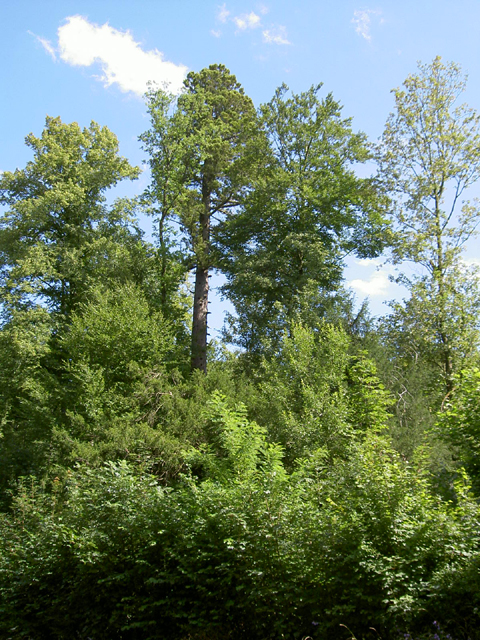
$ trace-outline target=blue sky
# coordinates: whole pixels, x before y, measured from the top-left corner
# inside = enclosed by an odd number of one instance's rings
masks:
[[[5,0],[0,3],[1,92],[0,107],[0,170],[14,170],[31,158],[23,140],[28,133],[41,134],[46,114],[88,126],[91,120],[107,126],[119,136],[121,152],[135,165],[145,160],[137,136],[149,127],[142,96],[147,80],[170,82],[172,88],[179,87],[186,72],[222,62],[234,73],[256,105],[270,100],[276,87],[285,81],[295,93],[321,82],[344,107],[344,117],[352,117],[355,129],[364,131],[373,142],[381,135],[387,117],[394,105],[390,90],[400,85],[409,73],[415,73],[418,60],[428,64],[438,54],[446,61],[456,61],[470,77],[464,100],[480,112],[480,0],[395,0],[376,2],[372,0],[296,0],[214,2],[195,0],[80,1],[70,0]],[[345,276],[360,300],[369,294],[372,312],[383,313],[382,301],[400,296],[402,292],[387,280],[391,267],[351,259]],[[140,193],[149,179],[146,171],[136,183],[123,187],[122,195]],[[222,302],[213,302],[212,324],[218,328],[222,322]],[[478,241],[469,245],[468,256],[473,259],[480,254]]]

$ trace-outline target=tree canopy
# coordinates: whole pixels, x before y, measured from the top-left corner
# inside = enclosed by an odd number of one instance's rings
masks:
[[[227,218],[220,228],[224,270],[228,280],[222,291],[234,302],[237,316],[235,323],[239,344],[253,351],[259,348],[262,340],[273,340],[287,320],[306,307],[318,306],[321,317],[329,298],[341,285],[344,258],[351,253],[364,257],[378,255],[385,243],[385,224],[382,197],[374,179],[357,177],[356,166],[370,160],[371,154],[364,134],[353,132],[351,119],[343,118],[341,105],[330,94],[320,100],[321,85],[311,87],[308,92],[290,95],[286,84],[276,90],[274,99],[259,108],[259,120],[269,144],[265,163],[256,177],[255,187],[243,203],[238,215]]]
[[[195,270],[195,280],[193,301],[192,344],[192,368],[206,371],[207,327],[209,280],[211,269],[218,264],[212,248],[212,228],[218,218],[231,212],[241,201],[245,191],[250,187],[258,150],[258,131],[254,106],[234,76],[222,65],[212,65],[198,73],[191,72],[184,81],[185,91],[176,99],[159,90],[151,90],[147,95],[147,103],[153,127],[141,136],[150,157],[153,183],[148,195],[153,202],[154,211],[162,227],[168,218],[175,216],[184,232],[188,250],[188,261]]]
[[[463,263],[461,249],[474,234],[478,218],[476,204],[461,201],[480,175],[478,115],[456,101],[466,84],[459,68],[436,59],[395,90],[396,106],[377,152],[330,94],[320,98],[321,84],[295,95],[284,84],[257,110],[234,76],[221,64],[189,74],[178,98],[153,87],[145,97],[152,125],[140,138],[150,161],[151,185],[135,199],[107,202],[108,189],[139,174],[119,152],[115,134],[94,123],[85,129],[48,117],[43,134],[26,136],[34,157],[24,168],[2,174],[0,236],[0,637],[9,639],[236,640],[346,640],[475,640],[480,622],[480,295],[477,272]],[[357,305],[342,282],[345,256],[374,257],[382,254],[402,268],[407,259],[418,267],[414,276],[400,275],[410,295],[383,318],[371,318],[367,302]],[[209,278],[215,269],[227,278],[222,294],[234,303],[235,314],[222,339],[207,342]],[[155,217],[156,231],[152,242],[141,233],[136,216],[141,209]],[[379,174],[360,178],[366,171],[377,160]]]
[[[59,118],[47,117],[45,129],[39,138],[30,133],[25,142],[34,152],[34,159],[23,169],[3,173],[0,179],[0,201],[7,209],[0,221],[0,253],[4,302],[8,301],[15,305],[43,302],[52,310],[66,316],[71,313],[76,303],[83,299],[94,269],[102,270],[105,255],[110,254],[112,258],[111,270],[121,271],[124,256],[114,255],[125,243],[125,238],[116,243],[118,234],[122,235],[132,219],[130,215],[131,206],[125,202],[118,202],[112,207],[106,206],[105,192],[123,179],[135,179],[140,172],[118,154],[118,140],[111,131],[92,122],[88,129],[81,129],[78,124],[63,124]]]
[[[409,76],[402,87],[394,90],[396,110],[388,119],[379,149],[380,174],[393,200],[393,217],[396,224],[396,240],[393,247],[393,259],[397,261],[408,260],[423,267],[424,272],[409,280],[404,275],[400,280],[409,286],[412,296],[403,309],[398,306],[398,313],[404,316],[406,323],[417,327],[413,340],[423,333],[426,339],[421,338],[430,358],[440,368],[446,394],[453,389],[453,377],[470,355],[475,353],[480,343],[478,316],[480,297],[477,274],[468,272],[461,263],[461,252],[466,243],[475,233],[480,220],[480,210],[477,204],[464,199],[467,191],[480,177],[480,115],[466,105],[458,103],[467,81],[455,63],[444,64],[438,56],[429,66],[420,64],[418,74]]]

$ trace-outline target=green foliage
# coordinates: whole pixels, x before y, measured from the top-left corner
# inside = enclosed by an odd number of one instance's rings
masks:
[[[256,122],[254,106],[233,75],[222,65],[213,65],[197,73],[190,73],[185,82],[185,91],[176,99],[160,90],[150,90],[147,95],[147,104],[153,127],[140,137],[150,157],[153,181],[147,193],[154,207],[153,212],[160,221],[176,215],[185,231],[189,233],[190,248],[201,258],[206,249],[203,243],[200,214],[224,213],[238,202],[241,190],[249,186],[248,177],[254,157],[255,128]],[[210,210],[204,212],[204,203],[202,199],[202,185],[204,181],[208,183]]]
[[[53,446],[56,460],[62,464],[70,464],[77,460],[87,461],[92,464],[107,459],[125,458],[150,460],[149,468],[155,468],[157,472],[168,473],[168,464],[162,468],[162,455],[168,461],[176,451],[178,465],[179,444],[175,445],[175,439],[155,430],[147,418],[146,396],[157,391],[156,382],[161,380],[168,387],[168,370],[180,364],[181,351],[175,344],[172,328],[159,311],[152,311],[140,289],[132,285],[126,285],[113,291],[98,288],[91,291],[89,301],[78,306],[72,315],[70,327],[61,340],[61,349],[68,359],[65,363],[62,384],[65,419],[60,427],[54,430]]]
[[[343,333],[332,326],[325,325],[317,332],[298,326],[293,327],[291,337],[285,335],[278,357],[265,362],[265,371],[262,377],[258,419],[263,424],[268,424],[272,440],[280,442],[285,448],[289,463],[321,448],[333,455],[342,455],[348,445],[351,428],[347,421],[347,406],[344,374],[348,359],[347,350],[348,340]]]
[[[259,156],[259,130],[253,104],[233,75],[222,65],[213,65],[197,73],[191,72],[184,81],[185,91],[176,99],[160,90],[152,90],[147,93],[147,105],[153,127],[140,137],[149,155],[153,181],[145,196],[151,204],[151,211],[158,221],[160,244],[165,247],[166,224],[170,218],[175,217],[185,235],[187,247],[185,260],[190,269],[195,268],[195,291],[193,301],[192,347],[192,368],[206,371],[207,319],[210,268],[218,266],[218,258],[212,248],[215,243],[214,221],[235,210],[250,186]]]
[[[29,482],[20,485],[12,514],[1,519],[0,590],[3,602],[0,629],[10,637],[65,638],[78,633],[89,637],[156,638],[208,637],[257,638],[344,637],[340,623],[356,630],[357,638],[367,638],[372,625],[383,638],[393,637],[393,623],[417,627],[449,596],[454,582],[471,580],[478,558],[478,508],[461,482],[457,488],[457,505],[444,503],[430,493],[426,473],[407,464],[389,447],[387,440],[371,433],[352,449],[349,459],[327,464],[323,455],[312,456],[291,476],[284,471],[281,448],[267,443],[264,431],[246,419],[244,408],[231,409],[223,396],[214,393],[208,411],[215,434],[214,445],[187,453],[192,465],[203,467],[202,479],[187,474],[175,489],[161,489],[152,477],[139,473],[123,462],[92,470],[81,466],[48,496]],[[451,619],[448,609],[441,615],[435,618],[448,625]]]
[[[147,370],[157,365],[173,364],[175,347],[171,327],[164,320],[162,314],[151,310],[147,301],[138,288],[130,284],[112,291],[101,288],[91,290],[89,302],[81,305],[73,315],[70,327],[62,339],[62,348],[69,356],[69,375],[77,364],[103,369],[105,385],[113,390],[120,389],[126,396],[130,388],[129,369],[134,362],[141,363]],[[133,379],[136,372],[131,372]]]
[[[34,151],[34,160],[27,163],[25,169],[3,173],[0,182],[0,202],[9,208],[0,221],[0,258],[2,266],[2,300],[12,305],[27,304],[40,300],[52,310],[68,316],[76,303],[82,300],[93,269],[102,270],[102,264],[111,251],[118,261],[119,256],[114,238],[116,231],[130,221],[130,202],[119,202],[110,209],[105,206],[105,191],[125,178],[137,178],[139,170],[130,166],[126,159],[118,156],[118,139],[105,127],[92,123],[88,129],[81,130],[77,123],[63,124],[60,119],[47,117],[46,126],[39,139],[30,133],[25,142]]]
[[[51,434],[56,418],[52,397],[56,388],[55,379],[51,372],[44,367],[44,360],[50,356],[51,350],[50,338],[55,326],[47,311],[39,306],[24,310],[13,311],[8,322],[4,324],[0,331],[0,408],[2,437],[0,441],[0,502],[5,499],[4,488],[18,476],[38,473],[45,468]]]
[[[435,420],[434,408],[439,402],[439,396],[443,396],[443,387],[439,387],[439,374],[422,356],[411,337],[402,334],[402,328],[396,324],[397,316],[389,316],[381,322],[379,330],[380,344],[375,350],[375,358],[380,378],[385,385],[394,401],[391,412],[392,416],[389,421],[390,433],[395,449],[411,460],[417,448],[425,444],[425,439]],[[445,462],[443,454],[441,459],[434,462],[442,466]],[[434,450],[438,450],[437,442]]]
[[[199,463],[206,468],[208,477],[212,480],[227,483],[231,481],[247,482],[250,478],[254,478],[259,470],[259,465],[270,473],[278,475],[278,479],[285,476],[282,461],[282,449],[277,445],[266,442],[266,430],[255,423],[247,421],[245,405],[241,404],[235,409],[230,409],[224,396],[215,390],[209,403],[209,410],[210,428],[213,432],[211,438],[212,444],[199,452],[195,449],[191,451],[188,459],[195,464]]]
[[[430,65],[419,65],[419,74],[408,76],[402,89],[395,89],[396,112],[388,118],[378,155],[382,180],[394,199],[395,239],[393,250],[393,261],[409,260],[423,267],[424,273],[411,279],[401,276],[400,281],[409,287],[412,297],[403,307],[397,304],[396,314],[401,317],[403,336],[420,344],[426,355],[441,371],[445,393],[452,391],[453,375],[462,368],[465,354],[477,351],[480,341],[478,326],[478,312],[480,301],[477,278],[465,272],[460,261],[461,251],[468,239],[474,235],[480,218],[477,205],[464,200],[459,212],[457,207],[466,190],[480,178],[480,115],[470,108],[456,103],[467,85],[459,66],[452,63],[445,65],[438,56]]]
[[[390,416],[390,411],[393,404],[392,398],[379,379],[375,363],[368,356],[367,352],[361,352],[351,358],[346,373],[348,385],[348,420],[354,427],[357,433],[379,432],[385,429]]]
[[[140,399],[155,376],[175,367],[184,368],[186,310],[181,296],[175,293],[180,277],[163,278],[156,253],[134,226],[135,203],[122,199],[107,207],[105,192],[124,178],[135,178],[139,171],[118,155],[118,141],[112,132],[93,123],[83,131],[76,123],[66,125],[58,118],[48,118],[41,138],[31,135],[25,140],[35,155],[23,170],[3,173],[0,183],[2,203],[7,206],[0,227],[0,250],[3,267],[1,284],[4,324],[0,331],[0,349],[3,363],[0,403],[4,437],[0,446],[0,487],[2,491],[19,475],[60,473],[60,469],[79,459],[96,465],[106,459],[150,459],[150,467],[161,475],[179,467],[180,445],[166,434],[156,433],[143,420]],[[171,323],[165,321],[161,309],[165,309]]]
[[[352,132],[351,120],[342,118],[341,107],[330,94],[321,100],[318,96],[321,85],[312,87],[309,91],[289,96],[287,87],[282,85],[269,103],[260,107],[260,122],[270,143],[262,170],[256,174],[255,188],[247,197],[238,215],[230,217],[220,227],[219,237],[223,251],[223,268],[227,276],[227,283],[222,289],[235,305],[236,315],[232,340],[252,353],[266,347],[268,339],[274,346],[289,322],[301,309],[316,308],[320,317],[324,316],[331,295],[340,285],[344,254],[354,251],[358,256],[372,256],[380,253],[385,241],[385,227],[381,212],[382,200],[374,180],[357,178],[353,167],[369,160],[370,154],[364,134]]]
[[[480,488],[480,405],[479,401],[480,393],[480,371],[477,367],[464,370],[456,376],[454,389],[450,397],[446,400],[443,411],[439,413],[435,431],[452,447],[461,464],[466,468],[472,479],[477,495]]]
[[[423,265],[431,274],[446,269],[455,262],[464,243],[472,236],[478,223],[478,211],[476,206],[463,199],[460,214],[454,218],[455,209],[464,192],[480,178],[480,115],[464,104],[457,103],[466,86],[466,79],[457,63],[443,64],[440,57],[436,57],[430,65],[419,64],[419,74],[408,76],[402,87],[394,90],[396,110],[388,119],[383,136],[379,157],[383,177],[391,194],[397,196],[395,214],[398,225],[395,255],[398,260],[407,259]]]
[[[145,421],[156,429],[169,434],[184,443],[184,448],[190,445],[201,446],[212,442],[215,431],[211,429],[209,413],[206,409],[213,393],[219,392],[226,396],[232,406],[248,402],[251,395],[253,386],[237,366],[235,355],[229,354],[227,361],[212,359],[207,374],[193,372],[187,377],[180,375],[178,371],[171,371],[168,376],[156,375],[148,381],[139,397]]]
[[[387,339],[397,356],[404,361],[403,367],[407,368],[414,363],[420,363],[425,375],[421,390],[431,398],[431,406],[434,412],[439,409],[445,396],[451,392],[453,377],[461,370],[475,365],[479,360],[480,334],[480,283],[478,269],[468,268],[460,263],[451,268],[443,274],[441,286],[435,279],[427,277],[419,278],[409,285],[411,297],[402,303],[391,303],[393,313],[384,320],[384,328]]]
[[[331,458],[347,456],[354,438],[362,438],[366,431],[383,429],[388,419],[387,409],[389,402],[388,396],[376,376],[375,365],[362,354],[350,356],[348,352],[350,342],[344,331],[326,323],[320,323],[316,329],[310,329],[300,325],[294,325],[289,336],[285,335],[276,356],[264,361],[256,399],[249,402],[252,415],[263,425],[267,426],[272,441],[281,443],[286,452],[286,459],[289,465],[321,448]]]

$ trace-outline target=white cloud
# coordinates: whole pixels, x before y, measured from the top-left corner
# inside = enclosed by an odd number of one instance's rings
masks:
[[[41,45],[47,53],[51,56],[54,61],[57,59],[55,50],[50,41],[30,31],[28,31],[28,33],[36,38],[36,39]]]
[[[237,29],[237,33],[249,30],[254,30],[263,26],[262,21],[262,16],[266,15],[269,11],[268,7],[262,4],[258,6],[258,13],[252,12],[232,16],[225,4],[218,7],[216,20],[222,23],[233,22]],[[288,40],[286,27],[279,25],[272,25],[262,31],[263,42],[268,44],[285,45],[289,45],[292,43]],[[220,37],[221,32],[212,29],[211,34],[216,37]]]
[[[235,16],[233,19],[238,29],[243,30],[250,29],[254,29],[260,26],[261,22],[261,17],[253,12],[253,11],[248,14],[243,14],[239,16]]]
[[[471,266],[480,267],[480,258],[464,258],[466,259],[462,259],[463,264],[469,267]]]
[[[358,265],[362,267],[378,266],[381,265],[382,261],[380,258],[359,258],[354,262]]]
[[[268,44],[287,45],[291,44],[287,37],[287,31],[285,26],[278,26],[268,30],[262,31],[263,41]]]
[[[222,23],[226,23],[227,20],[231,12],[226,9],[226,5],[224,2],[224,4],[218,7],[217,18],[217,20],[221,22]]]
[[[370,32],[371,24],[371,16],[381,16],[381,12],[377,10],[365,9],[367,10],[358,10],[354,11],[354,16],[351,21],[355,26],[355,32],[369,42],[371,41],[371,36]],[[380,17],[380,23],[383,24],[383,19]]]
[[[165,61],[162,53],[156,49],[148,51],[143,50],[138,42],[134,40],[130,32],[118,30],[106,23],[100,26],[90,22],[82,16],[77,15],[68,17],[66,23],[58,29],[58,50],[60,58],[68,64],[75,66],[90,66],[96,63],[100,64],[103,74],[97,78],[109,86],[117,84],[122,91],[143,95],[147,88],[147,83],[151,81],[161,85],[166,84],[171,92],[176,93],[180,92],[188,68],[183,65]]]
[[[377,271],[367,280],[359,279],[355,279],[349,282],[349,286],[366,295],[373,296],[384,296],[390,285],[390,283],[387,271]]]
[[[210,32],[214,37],[219,38],[221,37],[222,33],[220,30],[216,30],[212,29]]]

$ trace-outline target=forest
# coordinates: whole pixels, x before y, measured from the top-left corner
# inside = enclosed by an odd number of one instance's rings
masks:
[[[480,275],[465,255],[480,221],[480,203],[471,196],[480,178],[480,115],[462,101],[467,79],[459,65],[438,58],[417,68],[393,93],[395,106],[377,143],[368,140],[320,83],[297,95],[282,84],[268,103],[255,107],[233,74],[221,63],[188,74],[178,97],[153,84],[145,96],[149,127],[138,135],[151,176],[148,188],[133,198],[112,198],[109,190],[141,173],[120,155],[116,134],[94,122],[87,128],[47,116],[43,132],[25,137],[32,158],[23,168],[0,173],[0,638],[11,640],[397,640],[476,640],[480,633]],[[360,305],[344,282],[346,257],[379,258],[394,264],[407,296],[391,302],[383,317],[372,317],[366,301]],[[210,277],[223,274],[222,296],[233,305],[220,339],[209,339]],[[154,223],[154,237],[147,239],[138,218],[147,214]]]

